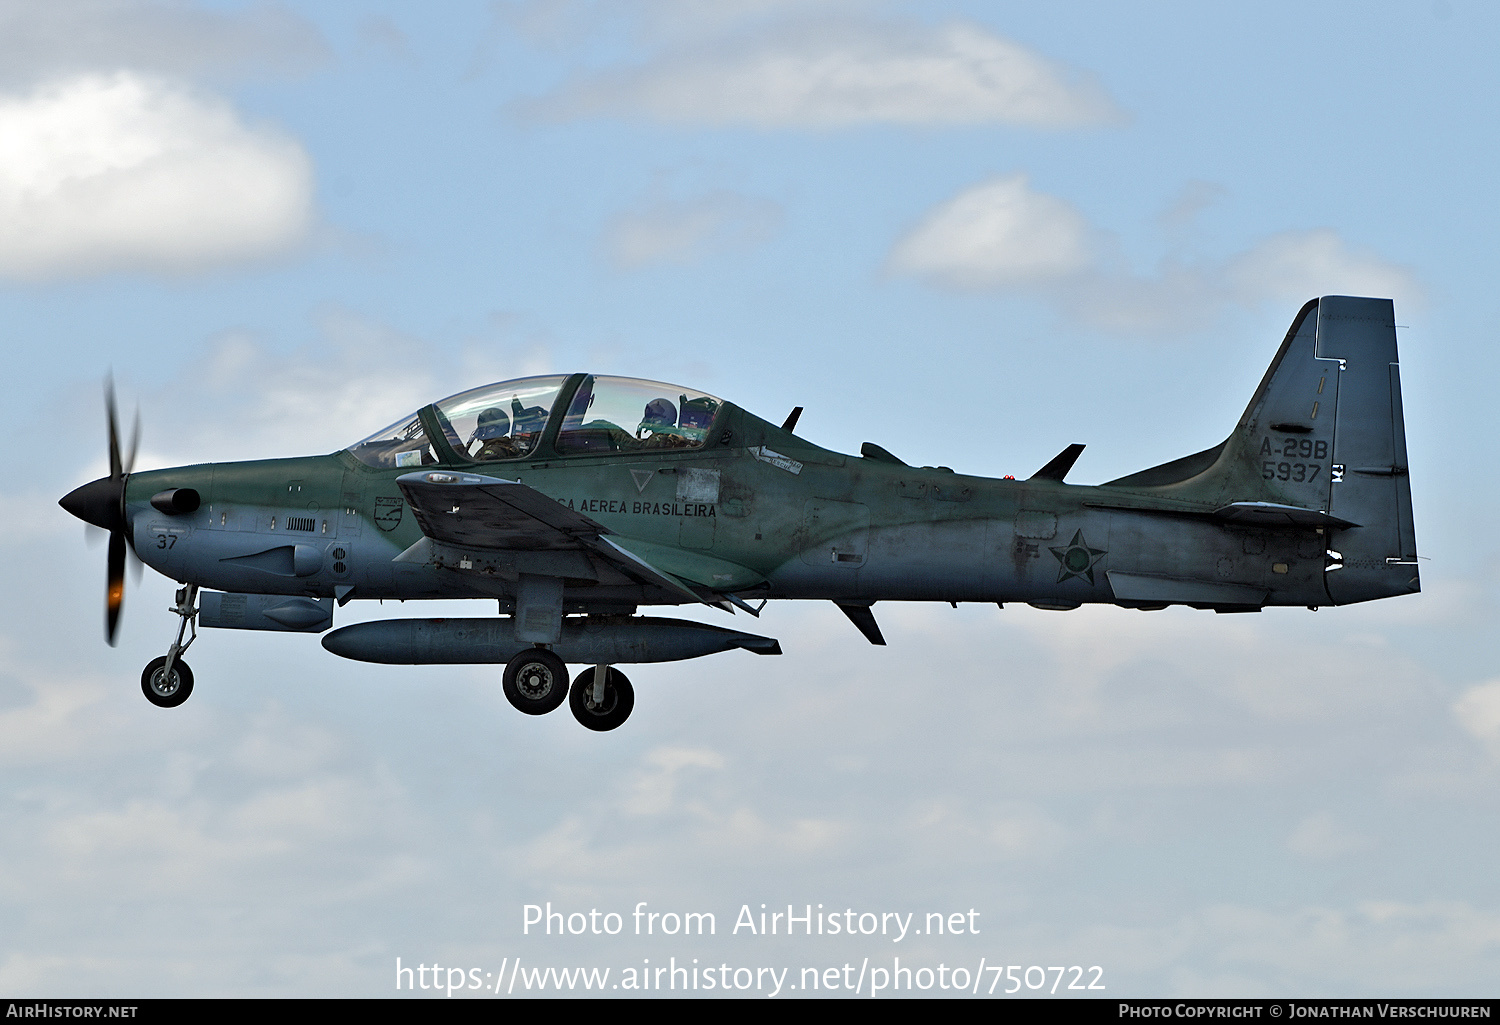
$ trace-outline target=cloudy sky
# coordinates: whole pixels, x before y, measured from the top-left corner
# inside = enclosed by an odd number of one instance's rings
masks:
[[[800,969],[1099,965],[1106,995],[1493,995],[1500,986],[1500,664],[1494,650],[1496,347],[1497,13],[1473,0],[1359,4],[1001,4],[964,0],[520,0],[442,4],[0,0],[0,398],[12,450],[0,551],[0,992],[13,995],[392,995],[400,963],[498,973],[507,965],[635,969],[668,963]],[[100,383],[109,368],[145,425],[138,467],[333,451],[439,396],[510,376],[583,370],[675,381],[727,397],[774,421],[803,404],[800,434],[845,452],[870,439],[910,459],[986,475],[1029,474],[1071,441],[1089,444],[1071,479],[1094,483],[1210,446],[1226,436],[1301,303],[1330,292],[1395,298],[1424,593],[1368,606],[1228,617],[1184,610],[877,607],[889,647],[872,649],[832,606],[773,605],[759,623],[786,651],[634,669],[637,709],[625,729],[592,736],[563,713],[530,720],[507,706],[496,667],[390,668],[342,662],[309,638],[207,631],[192,652],[197,692],[170,713],[142,700],[138,674],[171,640],[170,583],[150,574],[129,592],[118,649],[101,639],[104,555],[55,499],[107,469]],[[771,937],[731,931],[741,906],[884,914],[976,912],[977,935]],[[524,905],[626,915],[621,936],[523,936]],[[629,913],[643,900],[652,911],[715,913],[715,937],[632,936]],[[340,620],[483,611],[354,606]],[[981,411],[955,432],[937,410]]]

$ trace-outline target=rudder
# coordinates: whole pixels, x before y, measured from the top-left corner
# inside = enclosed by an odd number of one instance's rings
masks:
[[[1393,309],[1391,300],[1332,296],[1321,299],[1318,310],[1317,351],[1320,360],[1337,360],[1337,398],[1332,465],[1330,469],[1330,514],[1360,526],[1334,531],[1330,539],[1330,565],[1324,581],[1336,605],[1420,591]]]

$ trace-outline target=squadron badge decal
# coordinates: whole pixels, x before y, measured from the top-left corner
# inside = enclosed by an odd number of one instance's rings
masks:
[[[405,501],[399,497],[376,497],[373,520],[382,531],[389,532],[395,529],[401,523]]]
[[[1095,581],[1093,570],[1096,564],[1106,555],[1108,551],[1090,548],[1082,537],[1081,530],[1078,530],[1067,547],[1051,547],[1050,550],[1060,563],[1060,568],[1057,582],[1060,583],[1072,577],[1084,577],[1092,586]]]

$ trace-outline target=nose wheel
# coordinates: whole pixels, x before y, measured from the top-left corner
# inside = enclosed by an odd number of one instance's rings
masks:
[[[607,667],[603,684],[597,682],[596,666],[581,671],[572,686],[569,697],[570,708],[575,718],[588,729],[601,732],[615,729],[624,723],[631,713],[634,702],[633,688],[626,675],[613,667]]]
[[[160,656],[149,662],[142,673],[141,684],[144,695],[154,705],[165,708],[175,707],[185,702],[192,692],[194,681],[191,669],[183,659],[176,659],[169,671],[167,666],[168,656]]]
[[[191,669],[180,656],[196,639],[196,628],[198,585],[194,584],[179,589],[176,593],[176,604],[171,610],[181,618],[176,638],[165,656],[160,656],[148,663],[142,673],[141,684],[144,695],[154,705],[165,708],[176,707],[186,701],[192,692],[194,681]],[[184,644],[184,638],[190,626],[192,631]]]

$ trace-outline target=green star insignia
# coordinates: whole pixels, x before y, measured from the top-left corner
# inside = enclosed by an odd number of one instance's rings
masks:
[[[1093,570],[1096,564],[1107,554],[1106,550],[1102,550],[1090,548],[1082,537],[1081,530],[1077,530],[1068,546],[1064,547],[1053,547],[1049,549],[1059,561],[1060,567],[1057,583],[1060,583],[1072,577],[1084,577],[1092,585],[1095,581]]]

